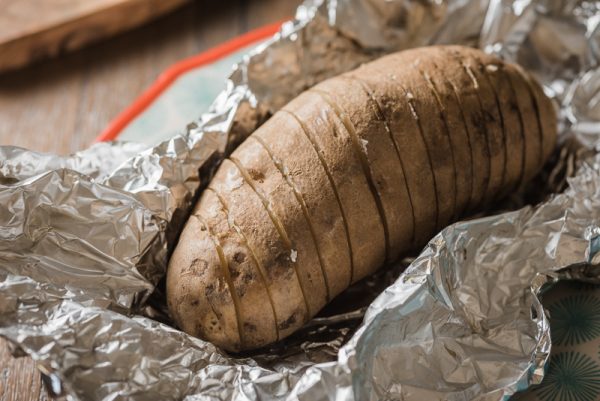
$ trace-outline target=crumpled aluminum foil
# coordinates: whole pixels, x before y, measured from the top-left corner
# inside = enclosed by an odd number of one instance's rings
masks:
[[[538,297],[546,284],[563,278],[599,281],[600,183],[600,156],[596,156],[600,129],[600,75],[597,70],[600,39],[598,3],[570,0],[340,0],[307,0],[273,40],[251,52],[235,70],[211,109],[186,128],[185,133],[147,150],[136,144],[100,144],[67,158],[0,146],[0,335],[12,341],[15,354],[30,354],[49,378],[52,391],[69,400],[425,400],[500,400],[541,380],[550,348],[549,325]],[[263,122],[272,112],[312,84],[388,52],[433,43],[471,43],[524,65],[538,77],[559,108],[561,145],[551,164],[527,189],[496,210],[537,200],[531,193],[544,194],[564,188],[568,176],[568,189],[537,206],[454,224],[437,235],[418,257],[390,267],[351,288],[297,334],[282,343],[250,355],[229,356],[204,341],[192,338],[172,327],[165,310],[162,284],[167,258],[195,197],[212,175],[220,159]]]

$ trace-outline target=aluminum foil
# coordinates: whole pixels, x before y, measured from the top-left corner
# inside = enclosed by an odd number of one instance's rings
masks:
[[[600,129],[600,74],[597,69],[600,40],[598,3],[569,0],[353,0],[308,0],[272,40],[249,53],[236,68],[212,107],[178,136],[149,149],[122,143],[101,144],[68,158],[8,147],[0,147],[0,335],[11,341],[15,354],[27,354],[35,359],[54,393],[69,400],[500,400],[541,380],[550,348],[549,323],[538,298],[546,285],[562,278],[599,281],[600,185],[600,156],[596,156]],[[542,200],[540,205],[454,224],[435,236],[419,256],[389,267],[349,289],[297,334],[281,343],[249,355],[229,355],[172,327],[165,307],[162,281],[169,253],[193,203],[223,157],[282,105],[315,83],[391,51],[435,43],[474,44],[523,65],[538,77],[547,93],[555,99],[560,118],[561,144],[548,167],[527,189],[486,214]],[[567,188],[563,193],[546,198],[549,193]]]

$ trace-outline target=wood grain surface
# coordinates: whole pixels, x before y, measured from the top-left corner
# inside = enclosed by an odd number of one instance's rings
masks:
[[[99,132],[167,67],[180,59],[193,55],[249,30],[292,15],[300,0],[235,0],[216,1],[193,1],[171,14],[148,25],[68,55],[0,75],[0,145],[16,145],[40,151],[67,154],[87,147]],[[45,400],[49,398],[33,362],[28,358],[12,359],[4,341],[0,339],[0,401],[22,401]]]
[[[139,25],[171,11],[188,0],[0,0],[0,71],[17,68],[35,61],[71,51],[93,42]]]

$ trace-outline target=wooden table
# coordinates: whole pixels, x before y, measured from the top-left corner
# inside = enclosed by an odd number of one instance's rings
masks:
[[[230,0],[216,1],[206,0],[193,2],[176,12],[146,26],[72,54],[0,76],[0,144],[20,146],[40,151],[67,154],[87,147],[102,129],[167,67],[178,60],[195,54],[249,30],[292,15],[300,0]],[[4,342],[0,338],[0,401],[48,400],[49,396],[42,385],[40,375],[29,358],[12,359]]]

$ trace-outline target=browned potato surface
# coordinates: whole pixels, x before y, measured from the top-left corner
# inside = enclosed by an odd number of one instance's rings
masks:
[[[525,184],[540,170],[556,143],[556,118],[551,102],[538,85],[524,70],[473,49],[456,46],[438,46],[410,50],[390,55],[319,84],[294,99],[255,132],[224,161],[194,209],[170,261],[167,278],[167,297],[172,316],[183,330],[233,352],[261,347],[290,335],[315,315],[324,305],[350,285],[411,250],[418,250],[440,229]]]

